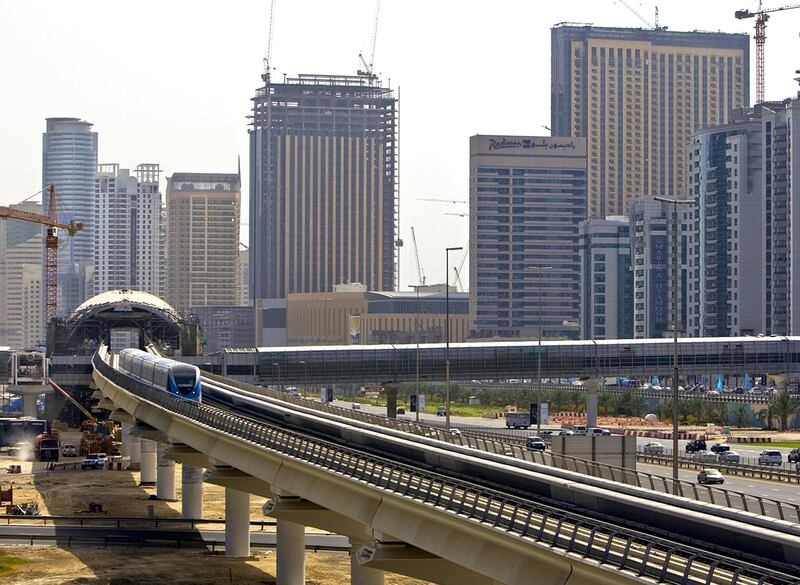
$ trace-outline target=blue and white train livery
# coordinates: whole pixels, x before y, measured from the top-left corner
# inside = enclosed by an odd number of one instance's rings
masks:
[[[192,365],[161,357],[136,349],[125,349],[119,352],[119,368],[124,372],[140,380],[179,397],[200,402],[202,394],[199,369]]]

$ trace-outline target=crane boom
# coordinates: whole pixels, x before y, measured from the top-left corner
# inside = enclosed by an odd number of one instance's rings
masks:
[[[425,285],[425,277],[424,272],[421,267],[418,250],[414,227],[411,227],[413,245],[416,264],[418,275],[418,281],[420,285]]]
[[[72,220],[68,223],[60,223],[56,221],[51,216],[30,212],[24,211],[10,207],[0,206],[0,219],[14,219],[44,225],[50,227],[67,230],[70,236],[74,236],[79,231],[83,228],[83,224]]]
[[[655,27],[637,11],[629,4],[624,0],[617,0],[649,28],[654,29],[652,28],[658,28],[657,24]]]
[[[52,183],[46,188],[49,192],[48,215],[45,215],[4,206],[0,206],[0,219],[14,219],[47,226],[45,239],[46,259],[46,317],[48,322],[57,315],[57,272],[58,242],[57,229],[65,229],[70,236],[74,236],[83,228],[83,224],[72,220],[68,223],[58,223],[57,218],[56,193],[55,187]]]
[[[762,103],[764,100],[765,78],[765,57],[766,25],[770,17],[770,13],[778,12],[800,8],[800,4],[792,4],[779,7],[763,9],[761,0],[759,0],[759,7],[754,13],[747,9],[739,10],[735,11],[735,18],[742,20],[742,19],[755,18],[755,33],[754,37],[756,45],[756,103]]]

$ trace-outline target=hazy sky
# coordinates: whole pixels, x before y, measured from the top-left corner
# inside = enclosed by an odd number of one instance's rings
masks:
[[[267,37],[269,1],[141,0],[40,0],[36,2],[0,0],[0,129],[0,204],[15,203],[41,188],[41,139],[46,117],[73,116],[91,121],[99,135],[100,162],[117,162],[129,169],[142,162],[158,162],[167,176],[177,171],[234,172],[238,155],[243,165],[243,212],[247,214],[248,116],[251,96],[259,85]],[[416,201],[421,197],[468,199],[468,136],[478,133],[541,135],[550,118],[550,26],[566,21],[608,26],[644,26],[625,6],[613,0],[567,0],[556,3],[537,0],[382,0],[374,69],[401,91],[401,237],[407,242],[401,253],[401,289],[417,281],[409,227],[415,226],[424,269],[431,283],[444,277],[444,246],[467,246],[468,218],[443,214],[467,211],[467,206]],[[274,75],[305,73],[355,73],[359,50],[369,53],[376,0],[277,0],[273,48]],[[766,98],[781,99],[795,94],[800,22],[800,9],[774,15],[767,28]],[[715,30],[752,33],[753,20],[735,20],[735,9],[756,7],[756,2],[721,0],[660,2],[660,24],[674,30]],[[655,3],[632,0],[628,3],[652,22]],[[779,0],[764,3],[769,7],[785,3]]]

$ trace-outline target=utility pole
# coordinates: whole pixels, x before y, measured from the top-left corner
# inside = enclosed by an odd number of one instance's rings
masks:
[[[678,457],[678,417],[679,411],[678,407],[679,397],[678,334],[678,265],[679,248],[678,241],[679,232],[678,227],[678,204],[697,205],[697,200],[679,199],[673,199],[655,196],[654,199],[661,202],[672,204],[673,208],[672,221],[672,266],[673,270],[672,283],[672,305],[673,345],[673,386],[672,390],[673,404],[673,424],[672,435],[673,451],[672,464],[673,478],[676,489],[679,478]]]
[[[445,274],[446,300],[446,311],[445,334],[446,341],[445,354],[445,383],[446,405],[446,427],[449,432],[450,429],[450,365],[449,356],[450,334],[449,303],[449,286],[448,282],[449,268],[449,253],[452,251],[458,251],[463,250],[463,247],[448,247],[446,250],[446,270]]]

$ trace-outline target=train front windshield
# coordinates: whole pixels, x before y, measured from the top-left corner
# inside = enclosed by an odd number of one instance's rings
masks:
[[[196,381],[196,372],[194,368],[184,367],[177,367],[173,367],[173,375],[175,383],[179,392],[186,394],[190,393],[194,390],[194,386]]]

